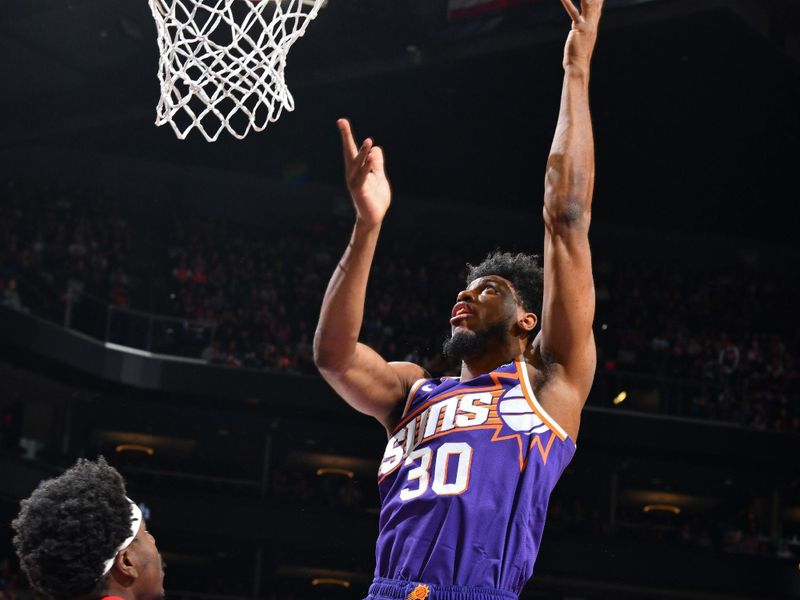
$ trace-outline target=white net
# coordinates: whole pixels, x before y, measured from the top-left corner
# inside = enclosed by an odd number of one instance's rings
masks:
[[[293,111],[294,101],[285,81],[284,72],[288,50],[304,33],[309,22],[314,19],[325,0],[148,0],[156,23],[160,55],[159,74],[161,97],[157,107],[156,125],[170,124],[180,140],[196,127],[208,142],[214,142],[224,129],[240,140],[252,130],[261,131],[279,118],[283,110]]]

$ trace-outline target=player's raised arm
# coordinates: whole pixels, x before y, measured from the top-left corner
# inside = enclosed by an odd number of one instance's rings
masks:
[[[561,0],[572,20],[572,26],[565,47],[563,62],[564,76],[559,117],[546,169],[544,204],[545,239],[544,244],[544,285],[541,330],[533,348],[549,376],[559,386],[558,405],[548,407],[574,439],[577,433],[581,411],[590,390],[596,366],[596,352],[592,329],[595,307],[595,299],[588,234],[595,172],[593,138],[588,95],[590,67],[603,0],[581,0],[580,11],[571,0]]]
[[[388,363],[372,349],[357,341],[362,324],[368,277],[382,223],[391,201],[391,190],[385,173],[382,150],[367,137],[360,148],[356,145],[348,120],[341,119],[337,122],[342,138],[347,186],[356,209],[356,221],[349,244],[329,282],[323,301],[314,341],[314,360],[323,377],[349,404],[361,412],[373,416],[388,429],[392,429],[402,407],[407,393],[414,381],[427,375],[420,366],[409,363]]]

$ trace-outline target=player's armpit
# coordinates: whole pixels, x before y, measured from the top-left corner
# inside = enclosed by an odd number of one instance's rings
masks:
[[[583,346],[584,356],[580,358],[579,362],[588,366],[578,374],[568,374],[563,365],[543,358],[538,344],[540,338],[536,339],[528,357],[528,372],[536,393],[538,400],[550,417],[564,429],[573,441],[577,442],[581,414],[593,382],[596,360],[596,356],[593,337],[590,344]]]
[[[358,343],[352,359],[347,366],[339,369],[329,369],[320,364],[319,369],[323,377],[344,400],[358,411],[376,418],[387,430],[391,431],[399,419],[408,393],[415,381],[430,376],[421,366],[407,362],[387,362],[377,353],[366,345]]]

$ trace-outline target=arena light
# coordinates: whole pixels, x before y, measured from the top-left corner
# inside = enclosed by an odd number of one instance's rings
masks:
[[[316,476],[331,475],[337,475],[344,476],[351,479],[354,478],[354,472],[348,469],[336,467],[321,467],[316,470]]]
[[[312,579],[312,586],[322,586],[326,585],[333,586],[338,586],[346,589],[350,587],[350,581],[344,579],[329,577],[321,577]]]
[[[627,392],[623,389],[612,401],[613,405],[618,405],[625,401],[627,397]]]
[[[654,512],[668,512],[672,514],[677,515],[681,512],[679,507],[675,505],[667,504],[648,504],[643,507],[643,512],[647,513]]]
[[[120,444],[116,446],[115,450],[117,453],[130,452],[138,452],[146,454],[149,456],[154,456],[154,449],[149,446],[138,444]]]

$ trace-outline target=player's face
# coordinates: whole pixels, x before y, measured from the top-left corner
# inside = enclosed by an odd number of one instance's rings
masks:
[[[137,558],[137,577],[135,585],[138,589],[137,597],[149,600],[157,600],[164,597],[164,574],[162,558],[157,548],[154,536],[149,533],[143,519],[139,531],[130,547],[135,550]]]
[[[520,307],[511,283],[505,278],[494,275],[477,278],[469,284],[466,289],[458,294],[456,303],[453,308],[450,321],[453,335],[457,334],[459,329],[476,333],[482,333],[496,328],[500,324],[504,324],[515,318]]]

